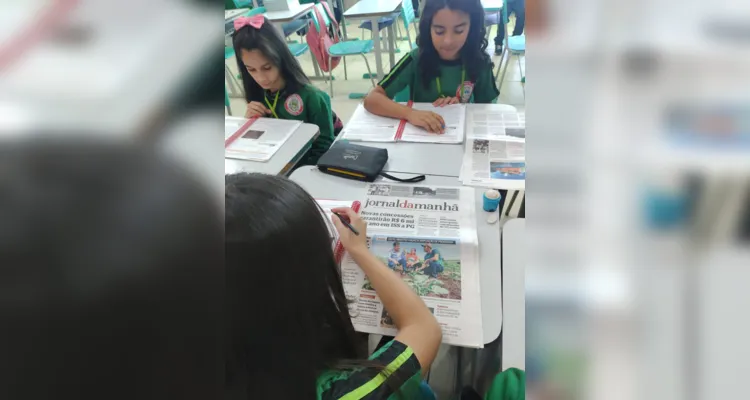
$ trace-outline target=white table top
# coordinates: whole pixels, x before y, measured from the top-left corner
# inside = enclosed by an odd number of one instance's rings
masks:
[[[497,224],[490,224],[486,223],[487,215],[482,209],[482,195],[483,189],[475,189],[475,202],[477,210],[477,234],[479,242],[480,282],[484,342],[489,343],[495,340],[499,335],[503,325],[502,296],[502,286],[500,262],[500,231]],[[315,166],[302,166],[291,175],[291,179],[300,185],[314,197],[335,200],[363,200],[367,183],[336,177],[322,173]],[[428,176],[425,180],[417,185],[459,186],[457,180],[449,177]],[[407,177],[408,175],[395,174],[399,177]]]
[[[453,177],[457,178],[459,176],[464,154],[464,144],[448,144],[393,142],[352,142],[354,144],[387,149],[389,157],[388,162],[384,168],[384,172],[395,172]],[[472,110],[481,109],[492,109],[498,112],[517,112],[516,108],[510,105],[498,104],[470,104],[466,106]],[[458,184],[458,179],[452,184]]]
[[[351,18],[360,18],[380,16],[385,16],[391,14],[400,8],[402,1],[400,0],[359,0],[356,4],[344,12],[344,17]]]
[[[231,19],[241,15],[251,10],[247,8],[243,8],[241,9],[225,10],[225,21],[227,21]]]
[[[318,126],[311,124],[303,123],[289,138],[268,162],[263,162],[225,158],[225,173],[230,174],[240,172],[252,172],[276,175],[287,171],[287,166],[303,148],[312,142],[320,132]]]
[[[502,252],[503,308],[502,371],[512,367],[525,370],[525,268],[526,264],[525,243],[525,219],[511,219],[502,228]]]
[[[503,7],[504,0],[482,0],[481,2],[483,6],[483,8],[487,11],[498,11],[502,10],[502,5]]]
[[[309,12],[313,8],[314,4],[310,3],[306,4],[301,4],[297,7],[286,11],[271,11],[264,13],[267,19],[272,22],[288,22],[298,18],[303,15]]]

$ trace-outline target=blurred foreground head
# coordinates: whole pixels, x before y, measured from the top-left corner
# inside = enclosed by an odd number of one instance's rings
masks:
[[[0,399],[205,399],[214,398],[222,382],[217,326],[221,315],[216,296],[223,281],[223,225],[214,203],[187,175],[164,162],[156,154],[144,148],[102,142],[49,140],[0,146]]]

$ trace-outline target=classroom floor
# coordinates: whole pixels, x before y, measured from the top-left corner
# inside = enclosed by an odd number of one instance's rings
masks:
[[[333,82],[334,94],[332,101],[333,110],[337,113],[344,123],[348,121],[361,100],[349,99],[349,94],[354,92],[367,93],[372,87],[371,81],[362,77],[367,71],[364,61],[361,56],[350,56],[346,58],[349,80],[344,80],[343,60],[333,72],[335,78]],[[521,80],[522,75],[514,55],[511,59],[501,90],[498,103],[511,105],[524,112],[525,101]],[[246,103],[244,99],[237,97],[230,97],[230,106],[234,116],[243,116]],[[298,58],[304,71],[310,76],[314,76],[314,71],[311,55],[309,51]],[[492,53],[492,58],[496,70],[501,57],[494,55],[494,39],[497,27],[493,26],[490,35],[490,42],[487,50]],[[410,51],[409,42],[404,39],[396,42],[401,52],[396,54],[395,63]],[[349,39],[362,38],[362,30],[358,28],[358,23],[352,22],[347,28]],[[384,73],[390,71],[389,55],[385,51],[382,55]],[[314,85],[329,94],[328,81],[312,81]],[[225,61],[233,73],[237,76],[237,68],[236,61],[233,57]],[[376,68],[374,52],[366,56],[374,73]],[[412,25],[410,31],[412,41],[417,37]],[[521,57],[521,66],[525,72],[525,57]],[[370,39],[370,31],[364,30],[365,39]],[[290,38],[301,40],[296,34]],[[512,20],[509,26],[509,32],[512,28]],[[406,35],[401,25],[402,35]]]

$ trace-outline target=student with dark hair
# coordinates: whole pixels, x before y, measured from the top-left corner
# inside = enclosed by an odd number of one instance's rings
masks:
[[[224,383],[215,375],[220,357],[221,292],[223,280],[223,231],[218,204],[193,180],[146,148],[117,145],[109,138],[95,142],[36,137],[29,141],[0,147],[0,292],[0,396],[4,399],[73,399],[86,400],[177,399],[198,400],[213,399]]]
[[[300,65],[276,30],[264,16],[258,15],[251,17],[240,17],[235,20],[235,32],[233,36],[233,43],[248,105],[244,118],[263,117],[296,120],[317,125],[321,132],[310,148],[298,165],[315,165],[317,161],[328,149],[343,126],[332,110],[330,98],[326,93],[311,85]]]
[[[480,0],[427,0],[419,23],[418,48],[403,57],[396,65],[365,98],[365,109],[377,115],[406,120],[431,132],[440,133],[444,131],[444,122],[438,114],[427,111],[419,111],[397,103],[393,100],[397,94],[408,88],[410,94],[409,99],[415,102],[429,102],[437,106],[461,103],[492,103],[499,95],[492,72],[493,67],[490,57],[486,50],[488,45],[484,23],[484,10]]]
[[[258,174],[227,175],[225,182],[226,298],[226,372],[227,388],[236,399],[263,399],[328,400],[345,398],[358,399],[420,399],[421,382],[435,357],[441,340],[441,328],[421,299],[391,270],[369,251],[366,242],[366,223],[350,208],[332,210],[343,215],[360,234],[355,235],[335,217],[333,221],[345,249],[365,273],[398,329],[395,339],[368,358],[365,348],[359,345],[349,312],[349,305],[331,246],[328,228],[323,212],[313,198],[295,183],[283,177]]]

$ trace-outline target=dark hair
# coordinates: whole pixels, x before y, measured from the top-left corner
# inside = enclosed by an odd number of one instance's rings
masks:
[[[286,83],[284,90],[291,93],[296,92],[310,82],[296,59],[269,20],[264,18],[264,24],[259,30],[251,26],[246,26],[236,31],[233,35],[233,45],[246,96],[246,101],[263,101],[265,97],[264,90],[251,76],[243,62],[241,50],[259,50],[275,66],[280,69],[280,72]]]
[[[146,399],[151,398],[211,399],[222,386],[215,372],[221,352],[219,345],[220,297],[223,273],[222,228],[218,204],[195,181],[145,147],[119,145],[109,139],[64,140],[57,137],[35,138],[26,142],[0,146],[0,310],[0,385],[4,398]]]
[[[316,380],[322,372],[358,364],[365,365],[366,350],[358,345],[339,271],[332,250],[329,228],[318,205],[312,197],[295,183],[285,178],[271,175],[243,173],[225,176],[225,244],[227,299],[227,342],[226,363],[227,387],[240,398],[263,399],[314,399],[316,395]]]
[[[486,51],[488,44],[486,37],[485,18],[484,10],[480,0],[427,0],[420,18],[418,39],[419,57],[418,65],[425,88],[429,87],[432,81],[439,76],[440,58],[432,42],[431,27],[434,15],[439,11],[445,8],[464,12],[470,16],[470,29],[465,43],[460,52],[463,64],[467,70],[468,78],[475,83],[481,71],[488,66],[492,69],[492,61]]]

